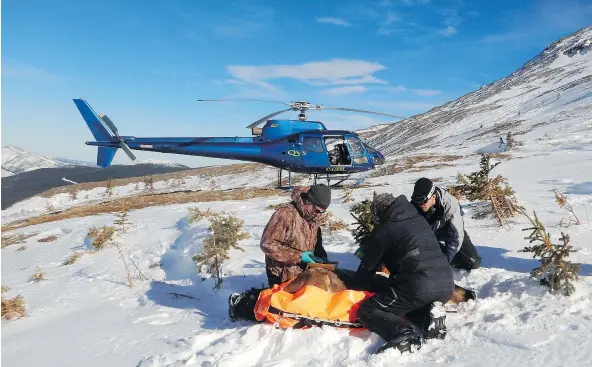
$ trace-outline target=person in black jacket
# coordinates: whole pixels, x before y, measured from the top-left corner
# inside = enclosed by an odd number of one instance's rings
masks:
[[[381,336],[387,342],[376,351],[379,353],[389,348],[396,348],[401,352],[412,352],[412,346],[420,347],[422,338],[444,338],[446,334],[445,314],[440,307],[440,316],[432,309],[436,302],[446,303],[452,297],[454,282],[451,269],[429,225],[404,195],[395,198],[390,194],[380,194],[373,199],[372,210],[379,221],[370,235],[364,242],[364,252],[355,276],[356,288],[373,290],[377,293],[372,297],[362,302],[357,313],[358,319],[365,327]],[[391,274],[389,282],[377,289],[373,283],[373,278],[380,264],[384,264]],[[417,334],[409,322],[417,325],[424,335]]]

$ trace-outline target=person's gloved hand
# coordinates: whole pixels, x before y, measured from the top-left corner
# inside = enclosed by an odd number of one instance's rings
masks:
[[[316,263],[314,259],[313,261],[314,253],[310,251],[306,251],[301,253],[301,261],[304,263]]]
[[[364,252],[363,247],[359,247],[354,253],[354,254],[357,258],[362,259],[363,255],[364,257]]]

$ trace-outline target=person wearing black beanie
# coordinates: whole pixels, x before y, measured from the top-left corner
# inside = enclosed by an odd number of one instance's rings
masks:
[[[428,178],[422,177],[415,182],[413,193],[411,197],[411,202],[429,223],[440,244],[441,250],[446,256],[451,266],[458,268],[464,269],[468,271],[479,268],[482,260],[466,231],[464,226],[463,213],[458,200],[452,195],[445,190],[438,187]]]
[[[291,194],[292,202],[280,206],[272,216],[262,233],[260,247],[265,256],[266,271],[270,287],[288,280],[300,274],[311,263],[327,260],[327,254],[322,245],[322,235],[320,227],[323,215],[331,202],[331,190],[326,184],[316,184],[307,189],[303,187],[296,187]]]

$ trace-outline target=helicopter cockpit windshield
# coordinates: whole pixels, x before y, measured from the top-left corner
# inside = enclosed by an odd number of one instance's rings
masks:
[[[374,157],[374,161],[376,165],[382,165],[384,162],[384,156],[377,150],[369,145],[365,142],[363,142],[366,151]]]

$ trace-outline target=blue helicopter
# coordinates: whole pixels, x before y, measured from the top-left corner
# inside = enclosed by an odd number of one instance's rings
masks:
[[[85,144],[98,147],[97,165],[104,168],[109,167],[118,148],[122,149],[132,161],[137,159],[132,150],[138,150],[257,162],[279,168],[278,183],[281,187],[283,169],[288,171],[289,184],[291,187],[291,172],[313,174],[315,183],[319,175],[325,175],[328,183],[333,179],[338,181],[333,186],[349,179],[351,174],[366,171],[384,163],[385,158],[381,153],[363,142],[355,132],[343,130],[328,130],[321,121],[307,121],[306,111],[327,109],[366,113],[398,118],[402,117],[379,112],[338,107],[327,107],[303,101],[291,102],[282,102],[259,100],[237,100],[248,101],[280,103],[290,107],[267,115],[246,127],[252,131],[252,137],[164,137],[142,138],[130,136],[121,136],[111,119],[103,114],[98,115],[84,99],[72,99],[92,133],[96,141],[90,141]],[[288,111],[299,111],[298,120],[277,120],[271,118]],[[203,102],[234,101],[232,100],[197,100]],[[355,186],[364,180],[356,179]],[[257,127],[264,123],[263,128]]]

